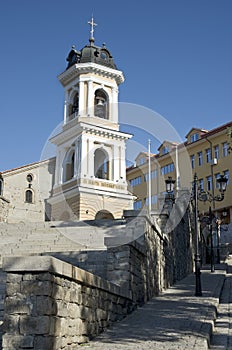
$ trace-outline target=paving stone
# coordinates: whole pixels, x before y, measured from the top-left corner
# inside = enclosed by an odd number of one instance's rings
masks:
[[[224,270],[218,270],[213,274],[208,270],[204,270],[201,275],[203,296],[199,297],[194,296],[195,288],[195,277],[194,273],[183,280],[157,297],[154,298],[108,330],[87,344],[87,349],[116,350],[150,350],[203,350],[208,349],[208,345],[213,326],[214,319],[216,318],[216,309],[219,303],[219,298],[226,274]]]

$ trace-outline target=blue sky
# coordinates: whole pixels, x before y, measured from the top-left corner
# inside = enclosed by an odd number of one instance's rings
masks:
[[[211,129],[232,120],[232,105],[231,101],[232,85],[232,19],[232,0],[145,0],[141,2],[121,0],[111,2],[104,0],[93,1],[61,0],[1,0],[0,5],[0,40],[1,44],[0,67],[0,105],[1,127],[0,169],[5,170],[39,160],[44,144],[52,131],[63,119],[63,89],[56,77],[66,68],[66,57],[73,43],[79,49],[88,43],[89,33],[88,21],[93,13],[95,20],[98,24],[95,31],[95,43],[100,46],[104,41],[113,55],[118,68],[124,72],[126,80],[120,89],[120,101],[137,104],[158,112],[174,127],[182,139],[193,126],[206,129]]]

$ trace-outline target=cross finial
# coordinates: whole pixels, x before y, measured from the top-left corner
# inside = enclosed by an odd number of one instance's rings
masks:
[[[94,24],[93,14],[91,20],[92,21],[88,21],[88,25],[89,23],[91,27],[90,34],[90,41],[94,41],[94,35],[93,37],[94,31],[94,27],[98,25],[95,23]]]

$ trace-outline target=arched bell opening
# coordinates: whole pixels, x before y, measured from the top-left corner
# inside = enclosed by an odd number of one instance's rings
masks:
[[[114,217],[112,213],[106,210],[101,210],[97,212],[95,216],[95,220],[114,220]]]
[[[68,121],[72,120],[73,119],[77,116],[78,116],[79,112],[79,93],[77,92],[74,96],[72,102],[71,104],[70,102],[68,113],[69,114]]]
[[[109,119],[108,110],[108,96],[104,90],[102,89],[98,89],[95,91],[94,104],[94,115],[101,118],[105,119]]]
[[[72,150],[68,152],[64,160],[63,165],[63,182],[69,181],[70,180],[74,177],[75,161],[75,152],[76,151]]]
[[[110,166],[109,157],[106,151],[102,149],[97,149],[94,154],[94,175],[96,178],[108,180],[110,179]]]

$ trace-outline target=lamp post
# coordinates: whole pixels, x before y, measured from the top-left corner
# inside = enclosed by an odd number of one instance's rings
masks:
[[[221,176],[217,179],[217,183],[219,184],[219,189],[220,195],[214,195],[207,191],[201,190],[200,189],[199,196],[199,200],[206,202],[207,201],[211,202],[214,201],[222,201],[224,198],[224,194],[226,190],[227,182],[227,178],[223,175],[219,175]],[[214,255],[213,242],[213,216],[211,206],[209,208],[209,220],[210,240],[210,244],[211,268],[211,272],[215,271]],[[197,182],[197,177],[195,173],[196,180]],[[198,192],[197,188],[196,190],[196,194]]]
[[[192,193],[194,201],[194,211],[195,231],[196,239],[195,256],[194,260],[195,264],[195,274],[196,278],[195,285],[195,296],[202,296],[201,279],[201,260],[199,252],[199,236],[198,215],[198,200],[205,201],[222,201],[224,198],[224,194],[226,190],[227,183],[227,179],[224,175],[220,175],[220,178],[217,179],[219,186],[220,195],[215,196],[210,193],[198,188],[198,180],[196,172],[194,176],[193,187],[193,193]],[[171,201],[173,204],[175,201],[174,192],[173,194],[175,181],[170,176],[165,180],[166,186],[166,190],[167,194],[165,200]],[[211,206],[210,209],[210,218],[211,248],[211,271],[214,272],[213,246],[212,227],[212,217]]]
[[[199,251],[199,240],[198,219],[198,193],[197,180],[197,176],[195,173],[193,187],[194,210],[195,227],[196,235],[196,240],[195,259],[194,257],[195,265],[195,274],[196,278],[195,291],[195,295],[198,296],[202,296],[201,281],[201,276],[200,265],[201,261]],[[175,180],[172,179],[172,177],[168,177],[165,181],[166,185],[166,190],[167,194],[165,200],[172,201],[170,202],[174,203],[175,199],[173,191],[174,189]]]
[[[194,207],[194,211],[195,231],[196,238],[195,257],[194,259],[195,263],[195,279],[196,277],[195,284],[195,296],[202,296],[201,279],[200,263],[201,263],[199,252],[199,239],[198,220],[198,189],[197,184],[198,178],[197,180],[197,175],[195,172],[194,179],[193,187]]]

